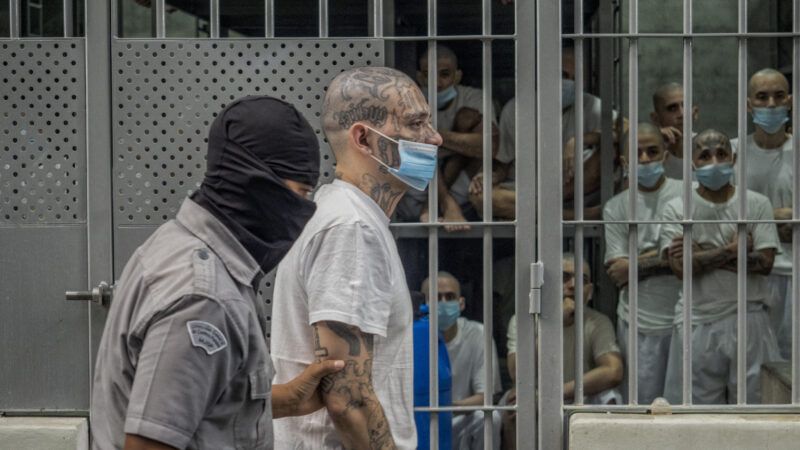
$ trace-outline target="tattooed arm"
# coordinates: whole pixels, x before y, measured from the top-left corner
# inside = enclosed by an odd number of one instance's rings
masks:
[[[713,248],[701,248],[697,243],[693,243],[692,268],[693,274],[702,273],[717,269],[727,270],[737,272],[738,248],[738,236],[734,235],[730,242],[724,246]],[[753,250],[753,241],[752,236],[748,235],[747,244],[747,268],[749,272],[765,275],[770,274],[774,261],[775,249],[771,248],[760,250]],[[682,279],[682,260],[683,256],[682,235],[673,239],[668,251],[671,266],[678,277]]]
[[[671,275],[673,272],[669,260],[664,258],[655,250],[652,250],[638,255],[638,280],[641,281],[647,278],[660,275]],[[618,258],[610,261],[607,265],[607,273],[619,288],[628,284],[628,278],[629,262],[628,258]]]
[[[330,415],[346,449],[396,449],[384,411],[373,388],[372,379],[373,335],[361,332],[359,328],[334,321],[322,321],[314,324],[315,346],[315,355],[318,360],[341,359],[345,361],[345,368],[341,371],[327,376],[321,383],[323,402]]]

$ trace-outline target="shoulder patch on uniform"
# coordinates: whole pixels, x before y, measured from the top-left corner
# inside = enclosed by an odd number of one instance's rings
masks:
[[[225,336],[217,327],[210,323],[203,321],[187,321],[187,326],[191,341],[194,347],[202,348],[209,356],[227,347],[228,344]]]

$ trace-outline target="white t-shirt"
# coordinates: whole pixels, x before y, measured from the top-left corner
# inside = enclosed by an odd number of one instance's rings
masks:
[[[416,449],[417,439],[413,413],[413,367],[412,304],[400,258],[388,226],[390,221],[374,201],[352,184],[337,180],[321,187],[316,195],[317,210],[277,270],[272,321],[271,350],[276,373],[274,383],[286,383],[300,373],[314,358],[314,338],[312,324],[321,321],[335,321],[359,327],[363,332],[375,335],[372,372],[374,389],[382,405],[398,448]],[[274,420],[275,448],[309,449],[338,448],[341,443],[327,410],[323,409],[310,415]]]
[[[791,135],[780,149],[765,149],[758,146],[755,141],[753,133],[747,137],[746,188],[763,194],[770,200],[774,209],[792,207],[793,179],[793,152]],[[792,258],[792,244],[781,242],[781,252],[776,256],[772,274],[791,276]],[[733,139],[730,144],[735,153],[738,149],[738,139]]]
[[[737,273],[721,269],[716,269],[705,273],[693,275],[692,292],[693,308],[692,315],[694,324],[713,322],[737,311]],[[739,189],[726,203],[713,203],[701,197],[696,190],[693,192],[694,220],[738,220],[738,203]],[[697,223],[692,226],[693,240],[702,247],[721,247],[729,243],[736,234],[736,225],[732,223],[717,224]],[[761,250],[780,247],[775,224],[765,223],[747,224],[747,231],[753,236],[753,250]],[[773,209],[768,199],[759,193],[747,190],[747,220],[771,220],[773,216]],[[765,276],[752,273],[747,273],[747,302],[764,302],[768,300],[768,291]],[[683,234],[682,226],[678,224],[663,224],[659,243],[662,252],[667,250],[672,239]],[[683,202],[681,197],[672,200],[664,206],[663,220],[683,220]],[[681,296],[676,307],[675,323],[682,323],[683,293],[681,289]]]
[[[648,277],[638,282],[638,320],[639,330],[644,333],[670,330],[673,324],[675,305],[678,299],[681,283],[673,274]],[[682,181],[666,178],[663,184],[658,191],[651,192],[637,191],[636,220],[656,220],[660,218],[666,203],[682,195]],[[605,229],[605,238],[606,242],[605,263],[618,258],[628,258],[629,226],[624,224],[606,224]],[[603,209],[603,219],[610,221],[630,220],[630,216],[628,200],[629,192],[625,190],[608,201]],[[662,224],[638,224],[638,247],[635,251],[639,254],[653,250],[659,250],[659,236]],[[617,314],[623,320],[627,321],[629,312],[628,287],[624,286],[620,292]]]
[[[595,368],[597,359],[606,353],[621,353],[616,339],[613,325],[607,316],[586,306],[584,310],[583,343],[583,364],[584,374]],[[575,379],[575,323],[563,328],[563,381],[566,383]],[[515,314],[509,322],[507,337],[508,355],[517,352],[517,323]]]
[[[485,391],[486,387],[485,376],[484,351],[484,328],[482,323],[461,317],[457,321],[458,330],[454,339],[446,344],[451,366],[452,380],[452,400],[460,400]],[[496,346],[492,344],[493,357],[494,387],[492,394],[502,391]]]

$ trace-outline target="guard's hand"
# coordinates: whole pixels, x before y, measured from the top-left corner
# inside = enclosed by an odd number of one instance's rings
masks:
[[[318,389],[319,384],[325,376],[332,374],[341,370],[345,365],[344,361],[338,360],[327,360],[319,362],[315,362],[311,364],[299,375],[288,383],[293,401],[294,405],[294,415],[305,415],[318,410],[324,406],[320,392]]]

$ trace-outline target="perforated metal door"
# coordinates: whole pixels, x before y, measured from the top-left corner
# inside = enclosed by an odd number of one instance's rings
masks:
[[[218,39],[188,40],[135,40],[115,39],[112,45],[113,175],[114,266],[117,278],[131,254],[159,225],[174,217],[184,198],[198,187],[203,178],[208,127],[216,116],[229,102],[246,95],[269,95],[289,101],[298,108],[316,131],[321,147],[321,183],[330,182],[334,173],[334,158],[322,134],[319,118],[325,88],[338,73],[352,67],[384,65],[383,41],[370,39],[346,40],[222,40]],[[268,304],[272,289],[270,275],[262,281],[261,291]]]
[[[0,40],[0,248],[0,341],[4,343],[0,348],[0,379],[5,387],[0,392],[0,408],[7,410],[66,410],[87,408],[89,386],[88,317],[86,304],[66,304],[63,291],[87,284],[86,136],[85,55],[83,38],[49,40]]]

